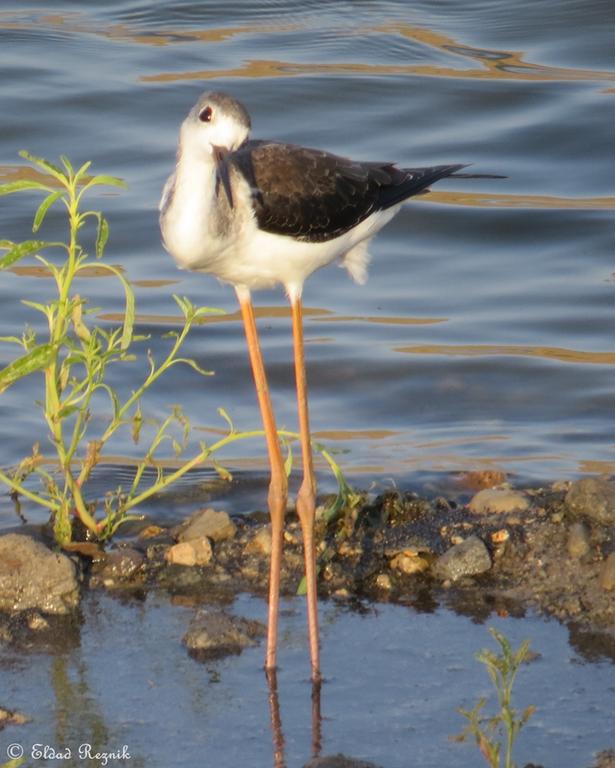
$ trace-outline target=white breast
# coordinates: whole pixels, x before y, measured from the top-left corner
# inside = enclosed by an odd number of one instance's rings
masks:
[[[221,229],[216,220],[220,215],[216,193],[216,170],[213,162],[190,163],[179,161],[175,174],[166,184],[161,203],[161,228],[165,246],[181,268],[213,274],[224,281],[251,289],[263,289],[282,283],[290,293],[300,293],[304,282],[314,271],[339,259],[355,280],[362,283],[366,280],[369,257],[367,250],[368,241],[395,215],[399,206],[376,212],[344,234],[325,242],[308,242],[260,230],[253,211],[252,192],[246,180],[234,168],[231,177],[234,204],[231,223]]]

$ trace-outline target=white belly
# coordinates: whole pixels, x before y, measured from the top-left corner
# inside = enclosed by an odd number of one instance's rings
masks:
[[[206,180],[192,169],[183,179],[178,167],[172,201],[164,206],[170,190],[170,181],[163,194],[161,226],[165,246],[181,268],[212,274],[224,281],[250,289],[260,289],[282,284],[290,292],[300,292],[305,279],[316,270],[340,259],[354,279],[364,282],[368,260],[367,243],[397,212],[398,206],[374,213],[347,233],[325,242],[312,243],[260,230],[253,213],[251,191],[244,179],[232,176],[234,205],[231,224],[222,233],[215,224],[218,200],[215,191],[215,170],[209,166]],[[195,178],[199,180],[198,186],[191,182]]]

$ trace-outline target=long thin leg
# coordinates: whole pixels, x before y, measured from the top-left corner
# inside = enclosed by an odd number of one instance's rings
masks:
[[[297,511],[303,534],[307,599],[308,624],[311,660],[312,679],[315,683],[321,679],[319,651],[319,639],[317,597],[316,562],[314,540],[315,496],[316,491],[310,431],[307,392],[307,384],[304,360],[304,348],[301,295],[293,292],[290,296],[292,315],[297,397],[303,467],[303,480],[298,493],[296,503]]]
[[[272,547],[270,569],[268,631],[265,669],[270,670],[276,669],[277,635],[284,518],[288,493],[286,476],[262,357],[251,299],[249,290],[242,287],[235,287],[244,324],[247,343],[267,444],[271,474],[268,496],[268,501],[272,532]]]

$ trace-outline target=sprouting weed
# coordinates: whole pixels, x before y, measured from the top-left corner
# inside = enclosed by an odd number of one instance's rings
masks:
[[[136,359],[134,345],[147,339],[135,333],[135,294],[129,281],[118,268],[103,261],[110,228],[101,211],[83,210],[84,195],[99,186],[125,187],[123,180],[107,175],[89,175],[89,161],[76,170],[65,156],[58,165],[24,151],[20,153],[35,170],[36,175],[0,185],[0,196],[29,190],[46,194],[34,215],[33,232],[38,233],[51,207],[64,207],[68,228],[66,242],[34,239],[18,243],[0,239],[0,272],[28,257],[36,259],[53,277],[56,294],[47,304],[29,301],[22,302],[45,317],[47,334],[41,339],[29,328],[20,336],[0,337],[0,341],[16,345],[21,353],[0,372],[0,393],[30,375],[41,375],[43,383],[41,405],[54,456],[43,456],[39,445],[12,470],[0,471],[0,479],[8,488],[18,508],[21,496],[49,510],[57,543],[64,546],[72,540],[74,518],[78,518],[92,537],[102,540],[112,537],[122,523],[135,518],[135,511],[150,498],[162,492],[227,445],[238,440],[263,436],[262,430],[239,432],[224,409],[218,411],[228,425],[228,433],[211,445],[201,443],[197,453],[172,470],[165,467],[158,454],[167,446],[178,456],[185,454],[192,427],[178,405],[161,423],[144,418],[141,403],[146,392],[174,365],[186,365],[205,377],[211,373],[180,352],[191,327],[207,314],[221,311],[193,305],[186,297],[173,296],[183,318],[182,328],[165,334],[169,347],[164,359],[158,362],[148,350],[146,376],[124,398],[109,382],[109,367]],[[87,497],[88,480],[102,459],[108,442],[121,428],[129,429],[133,442],[144,449],[129,487],[102,492],[103,499]],[[74,291],[74,281],[94,266],[119,281],[123,294],[123,322],[111,330],[92,323],[94,311],[84,297]],[[92,412],[101,395],[108,401],[110,413],[102,429],[98,418],[96,435],[92,435]],[[93,224],[93,254],[89,254],[79,238],[87,224]],[[347,487],[338,466],[327,457],[337,478],[341,494],[347,494]],[[215,462],[214,466],[222,477],[231,478],[230,472]],[[295,439],[296,434],[280,432],[280,440]],[[292,455],[289,442],[287,472],[291,469]],[[144,425],[151,437],[144,441]]]
[[[512,707],[512,690],[518,672],[522,664],[528,660],[531,655],[529,641],[525,640],[515,652],[512,648],[510,642],[505,635],[494,628],[490,628],[490,632],[499,645],[502,653],[498,654],[485,648],[476,655],[477,660],[484,664],[497,694],[499,711],[491,717],[484,716],[483,711],[488,700],[481,698],[471,711],[459,707],[460,713],[468,722],[462,733],[453,738],[459,741],[464,741],[473,736],[480,752],[491,768],[500,768],[503,747],[504,749],[504,768],[516,768],[513,759],[513,749],[515,740],[536,709],[533,705],[520,712]]]

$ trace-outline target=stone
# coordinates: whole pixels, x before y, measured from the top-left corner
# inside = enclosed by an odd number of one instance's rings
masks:
[[[599,578],[599,582],[602,589],[610,591],[615,589],[615,552],[612,552],[606,559],[602,566]]]
[[[48,614],[65,614],[77,607],[79,600],[79,586],[76,567],[72,560],[62,553],[53,552],[40,542],[20,534],[9,534],[0,537],[0,611],[19,612],[34,608]]]
[[[213,554],[210,542],[207,537],[197,538],[175,544],[168,549],[165,555],[165,559],[171,564],[186,566],[190,567],[207,565],[211,561]]]
[[[530,504],[528,498],[522,493],[517,491],[506,489],[484,489],[475,494],[468,505],[469,510],[475,514],[507,514],[516,511],[524,511],[528,509]]]
[[[416,553],[404,551],[396,555],[390,562],[390,567],[405,574],[409,575],[423,572],[429,569],[429,563]]]
[[[579,559],[587,555],[590,550],[590,545],[589,532],[586,525],[580,521],[571,525],[568,533],[567,548],[569,555],[575,559]]]
[[[575,481],[566,495],[565,500],[566,505],[570,511],[579,516],[591,519],[603,525],[611,525],[615,523],[615,484],[606,478],[600,477],[589,477]]]
[[[0,731],[7,725],[23,725],[29,722],[30,720],[27,716],[20,712],[8,710],[0,706]],[[7,765],[11,765],[10,761]]]
[[[265,556],[271,556],[272,542],[271,530],[269,526],[267,526],[259,529],[253,537],[249,540],[244,549],[246,554],[253,554]]]
[[[389,575],[385,573],[380,573],[382,574],[378,574],[375,580],[375,584],[377,588],[383,591],[390,591],[393,585],[391,579]]]
[[[126,547],[113,550],[107,553],[97,573],[97,579],[109,586],[113,583],[130,580],[135,576],[142,567],[145,561],[145,557],[141,553],[134,549]]]
[[[227,512],[221,511],[217,511],[211,508],[205,508],[194,513],[189,519],[174,529],[173,533],[179,542],[184,542],[194,539],[198,539],[206,536],[213,541],[221,541],[234,538],[237,529],[235,524],[231,519]]]
[[[192,620],[186,634],[183,639],[184,644],[196,655],[208,658],[240,653],[244,648],[253,646],[258,643],[258,639],[266,635],[266,627],[261,622],[231,615],[218,610],[199,610]]]
[[[472,535],[460,544],[455,545],[445,552],[436,562],[434,568],[436,575],[443,579],[454,581],[466,576],[478,575],[489,570],[492,566],[490,555],[484,542],[477,535]]]
[[[340,753],[336,755],[317,757],[312,759],[304,765],[304,768],[380,768],[375,763],[348,757]]]

